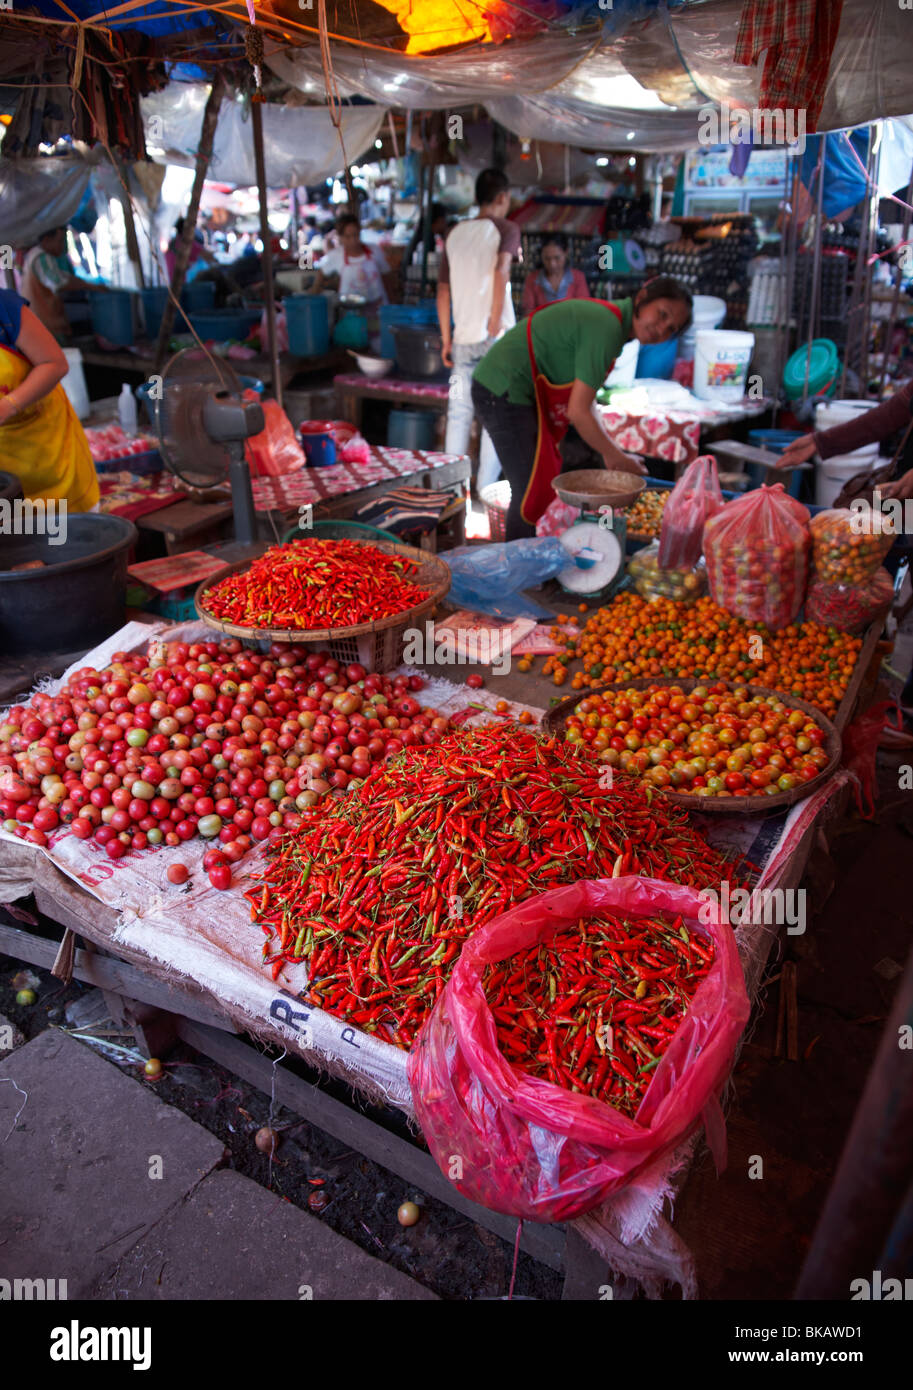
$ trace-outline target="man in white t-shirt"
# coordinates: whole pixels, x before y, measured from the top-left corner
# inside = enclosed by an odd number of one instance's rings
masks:
[[[438,278],[437,309],[442,337],[442,358],[451,371],[445,450],[451,453],[467,453],[472,422],[471,382],[474,369],[494,341],[516,323],[509,285],[511,262],[520,255],[520,228],[507,219],[511,195],[506,175],[500,170],[486,169],[476,178],[477,217],[459,222],[447,236]],[[479,490],[499,477],[501,467],[487,432],[482,431],[477,486]]]

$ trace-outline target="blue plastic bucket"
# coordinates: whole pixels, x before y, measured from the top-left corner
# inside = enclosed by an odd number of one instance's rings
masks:
[[[640,344],[636,374],[637,378],[671,379],[678,351],[679,339],[677,335],[669,341],[656,344]]]
[[[436,416],[432,413],[427,411],[393,408],[390,412],[387,439],[388,447],[407,449],[432,450],[434,445]]]
[[[283,298],[288,333],[289,351],[295,356],[312,357],[325,355],[328,351],[330,342],[329,329],[328,300],[321,294],[295,294]]]
[[[782,454],[790,443],[802,436],[802,432],[776,429],[757,429],[749,432],[748,441],[753,447],[761,448],[773,453]],[[788,486],[789,496],[799,499],[802,480],[802,473],[796,471],[771,478],[769,470],[758,464],[746,463],[745,471],[750,480],[750,490],[771,482],[781,481]]]
[[[113,290],[92,295],[91,316],[93,331],[116,347],[131,346],[134,340],[132,296],[125,291]]]
[[[300,425],[299,431],[308,466],[320,467],[334,465],[337,460],[336,443],[326,421],[305,421]]]

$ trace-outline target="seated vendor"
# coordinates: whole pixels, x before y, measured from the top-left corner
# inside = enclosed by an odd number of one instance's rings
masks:
[[[57,227],[41,233],[37,244],[26,255],[23,270],[23,285],[26,301],[34,306],[34,314],[59,342],[72,336],[72,330],[64,309],[64,295],[74,291],[105,292],[107,287],[83,279],[64,269],[66,262],[66,227]]]
[[[53,335],[16,291],[0,288],[0,466],[20,479],[26,498],[65,499],[70,513],[93,510],[99,501],[99,487],[86,436],[61,382],[68,370],[67,359]]]

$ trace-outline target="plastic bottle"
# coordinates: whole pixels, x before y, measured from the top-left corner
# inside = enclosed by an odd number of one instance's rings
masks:
[[[118,415],[121,426],[125,433],[132,435],[136,434],[138,425],[136,400],[129,384],[123,383],[118,403]]]

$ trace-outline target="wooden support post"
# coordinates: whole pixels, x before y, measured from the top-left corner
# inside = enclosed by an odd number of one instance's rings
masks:
[[[262,263],[263,268],[269,356],[272,365],[273,381],[273,393],[281,408],[283,400],[283,393],[276,330],[275,301],[271,239],[268,217],[268,196],[266,180],[262,117],[262,103],[258,92],[251,99],[251,118],[259,204],[260,235],[263,244]]]
[[[171,283],[171,297],[166,301],[155,351],[154,369],[157,374],[163,365],[173,328],[176,303],[184,286],[202,193],[203,185],[211,156],[221,103],[224,92],[224,79],[220,71],[214,77],[205,108],[197,153],[194,180],[182,232],[176,248],[174,272]]]

